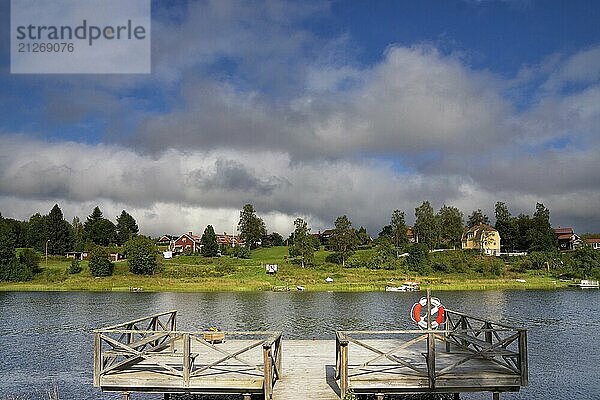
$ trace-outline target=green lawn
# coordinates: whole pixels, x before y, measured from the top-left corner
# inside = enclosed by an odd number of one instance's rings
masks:
[[[161,260],[161,272],[153,276],[138,276],[130,273],[126,261],[116,262],[113,276],[97,278],[91,276],[86,262],[82,262],[83,270],[80,274],[68,275],[70,261],[51,258],[46,266],[43,259],[41,263],[41,271],[32,281],[21,283],[0,283],[0,290],[32,291],[47,290],[127,291],[131,288],[141,288],[145,291],[270,291],[276,286],[287,286],[294,291],[298,285],[304,286],[308,291],[382,291],[387,284],[399,285],[406,280],[415,280],[421,282],[423,288],[429,287],[435,290],[469,290],[515,288],[524,288],[528,289],[541,288],[547,289],[566,286],[564,282],[557,281],[550,276],[531,273],[513,274],[500,278],[486,278],[462,274],[439,274],[424,277],[406,274],[399,270],[374,270],[363,268],[343,268],[339,265],[324,262],[328,252],[321,250],[315,254],[316,267],[304,268],[288,259],[287,247],[271,247],[252,251],[251,259],[239,259],[227,256],[216,258],[206,258],[199,256],[180,256],[170,260]],[[266,275],[264,264],[279,264],[279,269],[276,275]],[[334,278],[334,283],[325,283],[327,277]],[[525,283],[515,280],[524,279]]]

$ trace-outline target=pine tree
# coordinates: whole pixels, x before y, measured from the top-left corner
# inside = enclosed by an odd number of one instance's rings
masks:
[[[112,243],[116,243],[116,227],[112,222],[104,218],[102,213],[99,207],[95,207],[91,215],[89,216],[84,224],[84,230],[86,235],[86,239],[97,245],[106,246]]]
[[[58,204],[55,204],[45,220],[46,224],[46,232],[48,243],[48,250],[49,254],[59,255],[63,255],[72,248],[72,233],[70,224],[64,219],[63,214]]]
[[[135,219],[129,214],[124,210],[116,220],[117,222],[116,226],[117,236],[117,244],[121,245],[133,238],[139,233],[139,229]]]
[[[480,224],[489,224],[490,222],[488,216],[483,213],[481,209],[472,212],[472,214],[468,216],[467,226],[470,228]]]
[[[203,234],[201,238],[201,254],[205,257],[214,257],[218,255],[219,247],[214,229],[212,225],[208,225],[205,229]]]

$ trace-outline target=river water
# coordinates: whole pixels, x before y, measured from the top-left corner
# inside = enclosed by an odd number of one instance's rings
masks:
[[[44,394],[54,387],[58,388],[61,400],[98,399],[118,399],[114,394],[102,393],[92,385],[92,330],[154,313],[178,309],[177,324],[180,330],[197,330],[209,326],[218,326],[225,330],[281,330],[285,339],[333,339],[335,330],[406,329],[414,327],[409,317],[410,307],[423,293],[324,293],[296,292],[280,293],[264,292],[242,293],[103,293],[81,292],[1,292],[0,300],[0,400],[16,399],[23,400],[48,398]],[[503,399],[600,399],[600,290],[557,290],[553,291],[481,291],[435,292],[447,308],[509,324],[528,328],[530,384],[518,393],[502,394]],[[462,399],[490,399],[490,394],[463,394]],[[159,399],[163,397],[137,394],[132,399]]]

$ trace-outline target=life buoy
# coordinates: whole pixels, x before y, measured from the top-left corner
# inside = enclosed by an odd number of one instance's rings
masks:
[[[422,297],[418,302],[414,304],[411,310],[411,318],[419,327],[423,329],[427,329],[428,325],[427,321],[428,317],[427,315],[421,315],[422,309],[427,306],[427,297]],[[436,329],[445,322],[445,311],[443,306],[438,298],[431,297],[431,316],[435,315],[437,314],[436,318],[431,323],[431,328]]]

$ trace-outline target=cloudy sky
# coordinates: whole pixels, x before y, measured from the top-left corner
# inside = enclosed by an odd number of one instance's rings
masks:
[[[405,210],[409,224],[414,221],[414,208],[427,199],[438,210],[443,204],[458,206],[466,215],[480,207],[492,218],[495,201],[505,201],[513,213],[532,213],[538,201],[550,208],[553,226],[574,226],[579,233],[600,231],[600,5],[596,0],[556,1],[526,0],[352,1],[237,1],[229,0],[152,2],[152,73],[148,75],[10,75],[9,0],[0,0],[0,157],[0,212],[6,217],[26,219],[36,211],[46,213],[58,202],[69,220],[75,215],[85,218],[96,204],[113,220],[124,208],[133,215],[145,234],[200,232],[210,223],[219,231],[230,231],[237,222],[241,205],[252,202],[270,230],[288,234],[296,217],[306,218],[314,231],[332,226],[335,217],[346,213],[356,226],[364,225],[375,236],[395,208]]]

